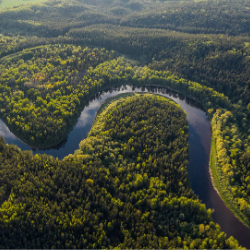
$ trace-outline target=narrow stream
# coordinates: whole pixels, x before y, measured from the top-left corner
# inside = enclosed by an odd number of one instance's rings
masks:
[[[33,149],[19,140],[14,134],[10,132],[8,128],[2,120],[0,120],[0,136],[4,136],[6,143],[11,144],[13,143],[23,150],[33,150],[33,153],[45,153],[61,159],[68,154],[73,154],[75,150],[79,148],[80,141],[86,138],[91,128],[95,118],[95,115],[101,104],[105,100],[110,97],[121,93],[132,92],[142,92],[157,93],[170,98],[180,105],[186,112],[189,125],[189,146],[190,150],[189,169],[189,173],[191,181],[191,185],[194,191],[206,206],[208,208],[214,209],[213,220],[219,224],[221,228],[228,236],[232,236],[236,238],[243,247],[250,248],[250,230],[236,218],[233,214],[225,205],[217,193],[213,188],[209,172],[209,162],[211,142],[211,127],[207,115],[200,105],[193,100],[185,97],[179,94],[164,88],[153,87],[147,88],[132,87],[127,85],[125,86],[111,89],[105,92],[99,93],[94,99],[89,102],[89,105],[84,108],[75,126],[64,141],[55,147],[45,150],[37,149]]]

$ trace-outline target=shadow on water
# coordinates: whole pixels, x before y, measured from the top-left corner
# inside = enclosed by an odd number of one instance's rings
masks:
[[[188,170],[190,178],[191,184],[191,186],[194,191],[199,197],[204,202],[208,200],[209,199],[209,195],[207,191],[207,187],[208,187],[210,182],[207,175],[208,171],[208,167],[207,164],[209,160],[209,156],[208,156],[201,139],[199,135],[193,126],[189,124],[189,166]]]
[[[54,146],[45,148],[32,148],[32,149],[34,153],[38,150],[39,151],[47,151],[52,149],[59,150],[64,147],[65,147],[65,146],[67,142],[68,137],[65,138],[65,139],[58,144]]]
[[[211,208],[214,212],[212,214],[213,221],[217,223],[221,226],[222,231],[226,233],[228,237],[231,236],[235,237],[241,245],[249,249],[250,247],[250,229],[246,227],[243,223],[239,221],[227,207],[213,187],[210,176],[209,171],[209,166],[210,146],[208,151],[203,142],[202,138],[204,134],[200,134],[196,131],[200,131],[193,126],[189,124],[189,150],[190,148],[189,157],[189,166],[188,170],[191,182],[191,186],[195,193],[201,199],[203,203],[205,203],[207,208]],[[211,146],[211,139],[207,141]]]
[[[65,140],[53,148],[47,149],[33,149],[35,154],[40,153],[45,153],[55,157],[62,158],[72,153],[79,148],[79,143],[87,137],[95,118],[96,113],[102,103],[108,98],[121,93],[136,92],[147,92],[160,94],[169,98],[178,103],[187,114],[187,118],[189,126],[189,155],[190,157],[188,169],[192,188],[202,202],[206,204],[206,207],[214,210],[212,216],[214,221],[218,223],[223,231],[227,233],[228,236],[232,236],[236,238],[242,246],[250,248],[250,229],[243,225],[232,213],[225,205],[213,187],[211,181],[209,173],[209,162],[211,142],[211,126],[203,107],[193,99],[185,97],[181,94],[166,88],[160,87],[142,87],[125,85],[106,90],[98,93],[87,103],[73,129]],[[2,120],[0,120],[0,135],[4,136],[7,143],[16,145],[23,150],[31,150],[32,148],[22,142],[12,133],[9,130]]]

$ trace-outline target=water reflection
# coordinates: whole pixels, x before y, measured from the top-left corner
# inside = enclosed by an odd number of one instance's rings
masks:
[[[118,87],[97,93],[87,104],[80,116],[75,126],[64,141],[55,147],[48,149],[33,149],[35,153],[45,153],[55,157],[62,158],[69,154],[73,154],[76,149],[78,149],[80,141],[87,137],[95,118],[96,113],[101,104],[108,98],[121,93],[134,92],[144,92],[157,93],[170,98],[180,105],[186,112],[189,125],[189,154],[190,158],[189,163],[189,170],[188,168],[192,188],[206,206],[214,210],[213,217],[214,221],[218,223],[228,236],[234,236],[242,246],[250,248],[250,239],[249,241],[250,230],[239,221],[224,204],[213,187],[210,179],[209,170],[209,162],[211,142],[211,127],[207,116],[201,105],[194,100],[186,97],[181,94],[165,88],[159,87],[147,87],[127,86]],[[16,138],[2,121],[0,121],[0,135],[4,136],[7,143],[9,144],[13,143],[23,150],[30,150],[31,148]]]
[[[10,144],[15,144],[23,150],[33,150],[34,153],[45,153],[51,155],[55,157],[62,158],[69,154],[73,154],[75,150],[77,150],[79,146],[80,141],[86,138],[90,130],[94,120],[95,115],[101,104],[108,98],[116,95],[120,93],[133,92],[142,92],[157,93],[168,97],[179,103],[184,110],[187,110],[189,106],[197,108],[198,111],[201,105],[192,99],[188,98],[181,94],[166,88],[161,87],[143,86],[138,86],[122,85],[124,86],[119,86],[96,93],[85,105],[85,107],[77,121],[76,125],[73,129],[64,140],[57,145],[49,148],[39,148],[31,147],[20,141],[8,128],[2,120],[0,120],[0,135],[4,136],[7,143]]]
[[[1,119],[0,126],[0,136],[1,136],[5,137],[5,141],[7,139],[14,139],[17,137],[12,133],[11,133],[9,129]]]
[[[64,147],[65,147],[66,143],[67,145],[68,138],[68,137],[66,138],[58,144],[54,146],[46,148],[38,148],[40,149],[32,147],[30,148],[32,149],[34,154],[37,152],[35,151],[40,151],[36,153],[40,153],[41,151],[45,151],[54,150],[52,149],[58,150]]]

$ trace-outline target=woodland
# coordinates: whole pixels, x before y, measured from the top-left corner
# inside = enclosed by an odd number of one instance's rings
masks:
[[[216,186],[224,202],[243,223],[250,228],[250,101],[250,66],[250,0],[224,1],[105,0],[74,0],[68,1],[56,0],[41,3],[29,4],[2,9],[0,13],[0,117],[15,135],[30,146],[47,147],[56,145],[65,139],[74,126],[82,110],[96,93],[107,88],[124,84],[161,86],[168,87],[200,102],[206,110],[211,121],[213,135],[211,167]],[[13,145],[8,145],[1,138],[0,185],[0,228],[0,248],[186,248],[238,248],[237,242],[232,238],[226,239],[225,235],[211,219],[211,211],[205,209],[191,189],[187,173],[188,149],[186,119],[184,113],[172,103],[164,104],[162,98],[143,96],[126,100],[113,110],[98,117],[87,139],[80,143],[78,151],[62,160],[26,151],[22,152]],[[176,128],[167,132],[162,124],[175,122]],[[143,105],[148,108],[143,119],[136,115]],[[170,112],[171,118],[162,113],[162,105],[166,105],[164,113]],[[145,131],[140,127],[144,120]],[[176,121],[176,116],[184,118]],[[125,220],[134,221],[130,225]],[[104,202],[101,208],[100,201]]]
[[[34,155],[29,151],[21,151],[13,145],[7,146],[1,138],[1,168],[2,198],[11,187],[8,201],[4,202],[0,210],[1,248],[154,248],[202,248],[227,248],[239,248],[237,241],[231,237],[227,240],[225,233],[220,231],[220,227],[211,220],[211,210],[206,210],[205,205],[201,204],[191,189],[187,172],[188,154],[188,132],[185,114],[179,106],[163,97],[148,95],[130,95],[114,97],[118,100],[109,100],[99,112],[87,139],[83,140],[74,155],[70,155],[61,160],[57,160],[45,155]]]

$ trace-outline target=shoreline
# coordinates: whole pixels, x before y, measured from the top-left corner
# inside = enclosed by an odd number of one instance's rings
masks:
[[[233,205],[230,203],[229,198],[222,189],[223,182],[219,181],[219,177],[217,174],[217,163],[216,144],[215,139],[212,132],[212,134],[211,147],[209,165],[209,173],[211,181],[213,188],[217,193],[220,198],[225,205],[240,222],[249,229],[250,229],[250,221],[247,221],[244,217],[244,215],[239,209],[235,208],[235,204],[233,202]]]
[[[236,208],[229,203],[228,198],[222,191],[221,188],[221,184],[223,185],[224,184],[219,181],[217,174],[217,170],[215,165],[216,163],[216,159],[217,155],[215,149],[215,143],[213,136],[213,132],[212,134],[211,147],[208,171],[213,188],[227,208],[231,211],[238,220],[248,228],[250,228],[250,223],[246,221],[242,215],[240,215],[240,210],[238,213]],[[145,88],[164,88],[171,91],[176,92],[174,93],[182,95],[186,98],[189,98],[193,100],[202,106],[205,112],[207,113],[207,111],[205,107],[198,101],[190,96],[183,94],[177,90],[177,91],[165,85],[161,84],[133,84],[135,83],[128,84],[124,82],[120,83],[115,82],[117,83],[110,84],[109,86],[103,86],[100,90],[95,93],[91,93],[89,97],[88,96],[86,100],[82,110],[85,108],[86,103],[87,103],[93,98],[101,92],[109,89],[110,88],[121,88],[126,84],[132,87]],[[54,146],[56,146],[62,142],[68,135],[70,131],[72,131],[73,127],[72,127],[67,134],[65,138],[61,141],[53,145],[42,147],[37,147],[31,146],[24,140],[18,138],[19,140],[23,142],[27,145],[35,149],[40,149],[40,150],[52,148]],[[80,116],[81,112],[80,112],[76,119],[77,121]],[[4,120],[3,118],[3,120],[7,127],[8,127]],[[208,119],[211,121],[211,118]],[[159,93],[154,93],[157,94]],[[12,131],[11,132],[14,134]]]

